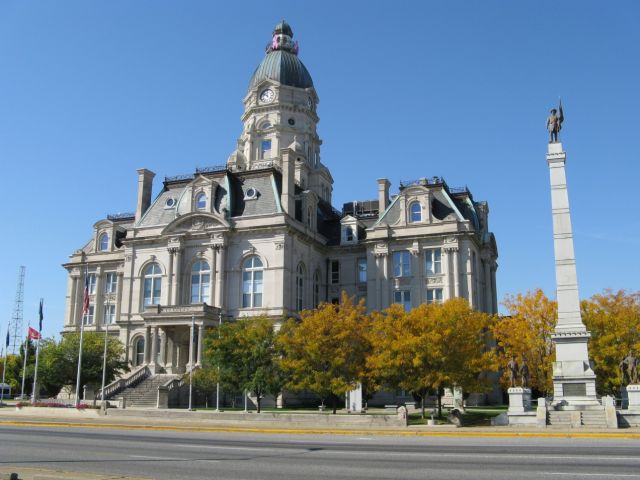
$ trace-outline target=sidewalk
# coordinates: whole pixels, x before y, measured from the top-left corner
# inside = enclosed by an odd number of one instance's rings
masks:
[[[85,410],[70,418],[66,409],[50,409],[45,413],[37,412],[38,408],[29,408],[27,412],[3,407],[0,411],[0,426],[41,426],[79,428],[90,428],[137,429],[212,432],[237,432],[299,434],[376,435],[419,436],[477,436],[500,437],[563,437],[586,438],[625,438],[640,439],[640,428],[616,429],[571,429],[551,427],[544,428],[528,427],[464,427],[458,428],[452,425],[425,426],[427,425],[400,427],[395,426],[367,428],[358,425],[328,426],[325,421],[327,415],[315,415],[318,421],[313,424],[287,421],[282,420],[277,422],[265,422],[260,419],[263,414],[238,412],[222,414],[211,411],[159,410],[109,410],[106,417],[95,410]]]

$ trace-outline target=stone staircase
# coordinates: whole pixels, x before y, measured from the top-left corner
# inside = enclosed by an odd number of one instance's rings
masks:
[[[157,408],[158,387],[165,384],[169,381],[180,377],[179,375],[159,374],[157,375],[152,375],[146,378],[141,382],[134,386],[129,387],[120,392],[117,396],[125,399],[126,403],[126,408]]]
[[[576,410],[549,410],[547,414],[547,424],[552,427],[579,428],[577,427],[598,428],[607,428],[607,423],[604,409],[584,410],[580,411]]]

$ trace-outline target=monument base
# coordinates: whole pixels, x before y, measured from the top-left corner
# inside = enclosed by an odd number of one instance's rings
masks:
[[[531,410],[531,390],[527,388],[521,387],[512,387],[508,389],[509,400],[509,404],[508,413],[520,413]]]

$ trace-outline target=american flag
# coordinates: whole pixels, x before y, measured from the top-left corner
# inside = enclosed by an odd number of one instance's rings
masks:
[[[83,315],[87,315],[89,311],[89,277],[88,272],[85,272],[85,281],[84,285],[83,302],[83,308],[82,313]]]

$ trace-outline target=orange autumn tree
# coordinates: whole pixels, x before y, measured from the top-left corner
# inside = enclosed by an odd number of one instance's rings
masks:
[[[357,305],[343,292],[339,305],[323,303],[315,310],[302,311],[300,320],[290,319],[284,324],[280,332],[279,341],[283,355],[281,364],[289,379],[286,387],[294,391],[309,390],[331,403],[333,412],[336,413],[337,403],[342,400],[347,392],[356,388],[365,376],[365,359],[369,349],[369,341],[366,334],[369,320],[363,300]]]
[[[502,383],[504,387],[510,386],[509,379],[509,373],[506,366],[513,354],[517,357],[518,364],[522,364],[522,357],[526,356],[530,374],[529,386],[544,394],[552,392],[553,387],[551,365],[555,358],[555,352],[551,339],[551,335],[555,326],[557,317],[557,309],[556,302],[548,298],[540,288],[526,294],[508,295],[502,303],[509,312],[509,316],[502,317],[494,326],[493,333],[497,341],[497,350],[500,366],[504,368]]]
[[[423,304],[405,313],[401,305],[393,305],[382,313],[376,312],[372,313],[372,331],[371,335],[372,353],[366,361],[372,375],[383,388],[408,390],[420,399],[423,419],[426,395],[437,393],[439,399],[444,388],[457,386],[468,392],[484,392],[490,388],[490,381],[486,373],[497,370],[496,353],[490,348],[493,317],[484,313],[473,310],[465,299],[456,298],[441,304]]]
[[[597,391],[602,394],[618,394],[622,382],[619,367],[620,360],[628,355],[629,350],[633,349],[638,357],[640,352],[640,292],[627,293],[623,290],[614,293],[608,289],[602,294],[593,295],[589,300],[581,301],[582,317],[587,329],[592,335],[589,344],[589,352],[595,368]]]

